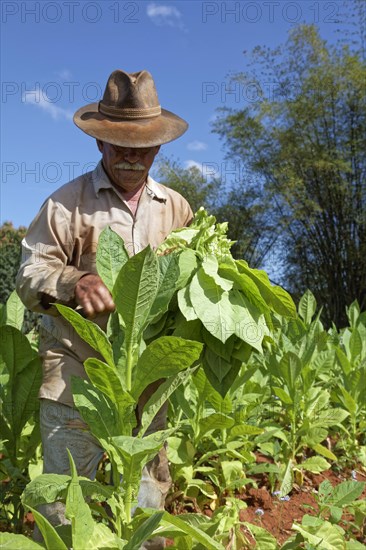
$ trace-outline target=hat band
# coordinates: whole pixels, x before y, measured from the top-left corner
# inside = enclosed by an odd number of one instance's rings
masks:
[[[139,119],[152,118],[161,115],[161,109],[160,105],[155,107],[143,108],[121,108],[110,106],[104,104],[100,101],[98,105],[98,111],[105,115],[109,115],[117,118],[131,120],[135,119]]]

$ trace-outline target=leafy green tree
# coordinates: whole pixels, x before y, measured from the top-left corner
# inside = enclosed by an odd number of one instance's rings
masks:
[[[14,229],[12,222],[5,222],[0,228],[0,253],[1,257],[0,268],[0,304],[5,304],[11,294],[15,289],[15,282],[21,260],[21,242],[26,233],[27,229],[24,225]],[[23,330],[26,333],[34,328],[38,328],[40,319],[40,314],[26,310],[24,319]]]
[[[308,286],[324,306],[324,317],[342,325],[345,321],[345,307],[357,298],[362,310],[366,305],[366,114],[364,88],[365,80],[365,62],[361,51],[347,35],[335,45],[329,45],[320,37],[316,26],[300,25],[292,30],[285,45],[274,50],[258,47],[253,51],[253,69],[233,76],[233,81],[245,86],[249,83],[262,93],[259,101],[241,109],[222,108],[214,128],[224,141],[230,158],[240,160],[263,184],[263,200],[266,204],[278,237],[274,242],[283,259],[284,282],[295,293],[302,293]],[[268,238],[266,231],[268,224],[263,222],[263,238]]]
[[[179,161],[164,157],[158,166],[158,178],[160,182],[172,188],[182,194],[188,201],[195,213],[202,206],[208,209],[210,213],[216,216],[218,222],[229,222],[228,237],[235,242],[232,248],[232,254],[237,259],[244,259],[249,262],[252,267],[260,267],[277,236],[269,217],[267,219],[268,227],[264,228],[263,223],[267,210],[260,192],[260,187],[257,181],[249,181],[247,175],[241,174],[241,180],[233,187],[228,188],[227,184],[218,177],[210,177],[203,175],[201,170],[197,167],[183,168]]]
[[[21,241],[26,232],[26,227],[21,226],[17,230],[11,222],[5,222],[0,228],[0,251],[1,255],[0,272],[0,303],[5,303],[13,290],[15,289],[15,279],[20,265],[21,257]]]
[[[244,259],[253,267],[259,268],[263,266],[268,255],[278,237],[276,229],[267,213],[269,207],[263,199],[260,186],[255,183],[250,183],[244,180],[239,183],[227,193],[221,194],[226,200],[220,204],[216,204],[213,212],[219,222],[228,221],[228,237],[235,242],[232,248],[232,255],[237,259]]]
[[[187,168],[183,168],[177,160],[168,159],[167,157],[162,157],[157,166],[158,176],[158,181],[163,184],[175,190],[185,197],[191,206],[194,213],[202,206],[211,210],[217,199],[220,183],[219,179],[209,179],[204,176],[199,168],[195,166]]]

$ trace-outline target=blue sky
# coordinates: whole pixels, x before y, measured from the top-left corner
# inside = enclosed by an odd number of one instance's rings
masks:
[[[147,69],[153,74],[162,106],[178,114],[189,122],[190,128],[181,139],[161,147],[164,155],[178,159],[184,167],[197,163],[207,175],[215,169],[223,170],[224,153],[218,137],[210,131],[217,107],[225,105],[247,107],[253,99],[250,89],[238,89],[231,94],[226,79],[228,74],[245,69],[246,59],[243,50],[249,51],[257,45],[277,46],[285,41],[290,28],[302,22],[317,23],[323,38],[332,41],[336,39],[337,19],[344,9],[342,0],[276,1],[133,1],[4,1],[1,5],[2,34],[1,43],[2,112],[1,127],[1,223],[9,219],[16,226],[29,224],[48,195],[74,177],[94,167],[100,156],[94,140],[78,129],[72,122],[72,115],[79,107],[100,99],[109,75],[115,68],[131,72]]]

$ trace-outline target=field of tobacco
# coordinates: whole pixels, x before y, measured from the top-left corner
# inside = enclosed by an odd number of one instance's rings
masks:
[[[356,550],[366,547],[366,316],[355,301],[347,310],[349,327],[325,329],[320,319],[321,310],[308,290],[296,307],[287,291],[271,284],[265,272],[250,268],[245,261],[232,259],[226,224],[215,224],[215,218],[200,209],[190,227],[173,232],[155,252],[147,247],[130,259],[120,237],[109,228],[102,233],[97,251],[97,270],[113,297],[116,307],[105,332],[75,310],[58,304],[54,306],[96,353],[84,363],[88,379],[72,378],[74,402],[90,429],[106,451],[95,481],[79,477],[70,453],[70,475],[42,474],[42,452],[40,442],[37,395],[41,380],[41,367],[37,352],[37,333],[22,333],[24,309],[15,292],[1,310],[0,373],[2,410],[0,418],[1,442],[0,482],[1,486],[0,547],[8,550],[46,548],[50,550],[137,550],[143,542],[157,535],[167,537],[167,545],[178,550],[242,549],[275,550],[307,549]],[[166,440],[173,483],[164,511],[135,508],[141,469],[157,452]],[[58,500],[64,501],[70,525],[54,527],[37,511],[39,505]],[[137,437],[131,436],[136,425],[135,411],[140,395],[150,383],[163,379],[161,386],[145,405]],[[167,429],[146,435],[152,420],[164,401],[170,400]],[[44,536],[43,546],[31,540],[34,521]]]

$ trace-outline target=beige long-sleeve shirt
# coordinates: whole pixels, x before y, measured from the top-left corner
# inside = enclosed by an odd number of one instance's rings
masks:
[[[100,162],[95,169],[66,184],[51,195],[45,202],[30,226],[22,244],[22,263],[17,277],[16,288],[21,299],[29,309],[43,313],[40,335],[40,353],[43,365],[43,382],[38,396],[73,406],[70,375],[87,377],[82,363],[89,357],[96,356],[96,352],[78,336],[67,321],[59,315],[54,307],[45,310],[41,303],[43,293],[53,297],[54,301],[75,307],[74,294],[75,283],[86,273],[96,273],[96,252],[99,236],[103,229],[109,226],[121,236],[130,255],[134,255],[149,244],[154,248],[158,247],[170,232],[189,223],[193,215],[188,202],[178,193],[156,182],[149,176],[140,198],[136,212],[132,213],[122,196],[111,183]],[[105,330],[108,315],[100,315],[94,321]]]

